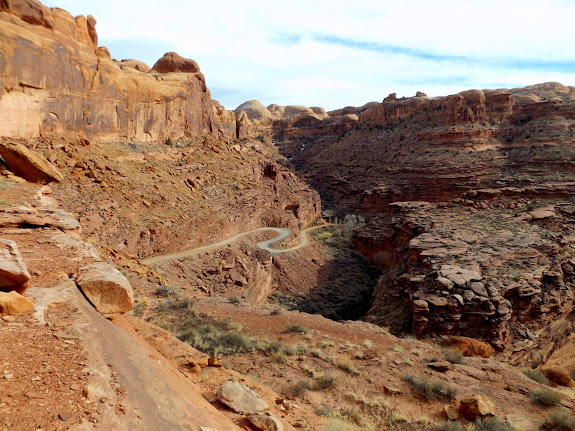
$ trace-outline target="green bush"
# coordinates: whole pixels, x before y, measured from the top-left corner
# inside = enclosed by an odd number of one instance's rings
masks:
[[[336,386],[336,378],[329,374],[325,374],[315,378],[313,389],[320,390],[325,390],[330,389]]]
[[[515,428],[508,422],[498,417],[494,416],[483,419],[478,418],[474,424],[474,431],[515,431]]]
[[[540,371],[541,370],[528,368],[523,371],[524,376],[525,375],[532,380],[538,383],[549,386],[550,382],[548,378]]]
[[[560,395],[556,392],[551,390],[535,390],[529,393],[529,397],[533,402],[540,405],[545,407],[556,406],[561,403],[561,399]]]
[[[402,378],[411,384],[416,395],[420,398],[427,401],[446,399],[454,399],[457,393],[457,389],[441,381],[433,381],[424,377],[416,376],[412,374],[408,374]]]
[[[541,428],[541,431],[575,431],[575,417],[565,409],[558,409],[550,412],[549,417],[546,422],[545,421]]]

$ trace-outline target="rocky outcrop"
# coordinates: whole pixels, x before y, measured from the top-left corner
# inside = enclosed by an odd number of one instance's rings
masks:
[[[135,67],[119,65],[112,61],[106,48],[97,46],[96,20],[92,17],[73,17],[65,10],[48,8],[34,0],[13,0],[2,4],[0,19],[0,91],[0,135],[27,138],[71,133],[106,141],[162,142],[169,138],[175,140],[197,136],[204,133],[217,133],[221,127],[213,114],[211,97],[203,75],[194,61],[181,58],[173,53],[166,54],[149,74]],[[235,119],[227,118],[229,128],[235,129]]]
[[[22,144],[13,142],[0,142],[0,156],[8,166],[13,173],[30,182],[46,184],[52,182],[60,182],[63,178],[62,174],[47,160],[40,154],[33,151]]]
[[[86,297],[95,308],[99,312],[105,316],[110,316],[114,314],[122,314],[132,310],[134,299],[133,290],[128,280],[113,266],[104,262],[96,262],[79,269],[75,277],[76,282]]]
[[[14,241],[8,240],[0,239],[0,291],[8,292],[11,291],[15,291],[22,294],[26,289],[31,276],[24,261],[23,260]]]
[[[463,417],[469,420],[474,420],[479,417],[495,416],[495,408],[493,404],[487,397],[483,395],[474,394],[464,398],[459,401],[459,411]]]
[[[162,58],[157,61],[150,71],[150,73],[201,73],[198,64],[193,60],[183,58],[173,51],[165,54]]]
[[[64,231],[80,233],[80,225],[77,219],[71,214],[61,209],[43,208],[38,209],[29,207],[4,207],[0,209],[0,227],[49,227],[47,226],[55,227]]]

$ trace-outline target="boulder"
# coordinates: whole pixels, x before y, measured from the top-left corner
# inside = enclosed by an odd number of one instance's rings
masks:
[[[0,292],[0,313],[6,315],[28,314],[34,310],[34,302],[29,298],[21,295],[15,291],[9,292]]]
[[[266,431],[283,431],[284,427],[281,421],[270,413],[266,412],[267,413],[258,413],[248,414],[247,417],[250,422],[259,429]]]
[[[493,404],[487,397],[483,395],[474,394],[460,400],[459,405],[459,411],[466,419],[470,420],[474,420],[479,417],[482,417],[495,415],[495,409]]]
[[[174,52],[167,53],[155,63],[150,72],[151,73],[200,73],[200,69],[197,63],[193,60],[184,58]]]
[[[31,276],[18,250],[16,243],[13,241],[0,239],[0,291],[15,291],[22,294],[26,289]]]
[[[47,160],[40,154],[28,149],[24,144],[9,142],[0,142],[0,155],[13,173],[31,182],[45,184],[52,182],[58,182],[63,180],[63,175]]]
[[[238,413],[245,414],[263,412],[269,409],[269,404],[260,398],[258,394],[245,385],[242,384],[233,380],[229,380],[224,382],[216,394],[216,399],[229,407]]]
[[[573,386],[573,381],[570,374],[568,370],[563,367],[557,366],[543,366],[539,368],[543,374],[551,381],[559,385],[564,386]]]
[[[464,356],[471,357],[480,357],[487,358],[491,356],[495,353],[495,350],[490,344],[471,338],[459,336],[449,336],[444,340],[444,344],[454,347],[460,350]]]
[[[113,266],[104,262],[96,262],[79,269],[75,276],[76,282],[86,297],[96,309],[100,313],[105,316],[126,313],[132,309],[134,300],[132,287],[124,275]]]

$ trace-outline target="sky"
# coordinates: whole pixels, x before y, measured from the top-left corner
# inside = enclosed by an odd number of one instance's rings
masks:
[[[100,45],[108,47],[114,59],[137,59],[152,66],[164,53],[174,51],[184,57],[197,60],[213,97],[230,110],[254,98],[264,104],[320,106],[329,110],[381,100],[392,92],[408,98],[420,90],[431,97],[452,94],[472,88],[511,88],[552,81],[575,86],[575,49],[574,0],[432,0],[388,1],[292,0],[288,2],[253,0],[121,0],[43,0],[44,5],[65,9],[74,15],[93,15],[96,19]]]

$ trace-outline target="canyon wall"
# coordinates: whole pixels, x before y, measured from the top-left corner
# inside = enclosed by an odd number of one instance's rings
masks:
[[[75,134],[102,141],[160,142],[169,139],[173,141],[208,133],[228,139],[236,137],[236,121],[234,112],[227,111],[211,98],[204,76],[198,68],[177,68],[179,62],[159,61],[163,66],[148,72],[113,62],[106,47],[98,47],[95,17],[73,17],[66,11],[56,8],[50,9],[34,0],[11,0],[0,3],[0,127],[0,135],[22,138],[44,137],[62,134]]]

